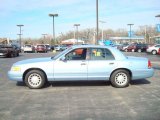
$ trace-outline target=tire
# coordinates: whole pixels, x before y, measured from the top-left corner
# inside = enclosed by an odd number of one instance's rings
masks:
[[[157,54],[157,51],[156,50],[152,50],[152,54],[155,55]]]
[[[39,89],[43,87],[46,82],[46,78],[44,73],[42,71],[36,70],[32,70],[28,72],[25,76],[25,77],[24,81],[27,86],[31,89]]]
[[[14,56],[13,52],[12,54],[11,52],[9,55],[10,58],[13,58]]]
[[[128,52],[128,50],[126,49],[123,51]]]
[[[116,70],[111,76],[110,81],[111,79],[111,84],[115,87],[119,88],[123,88],[129,86],[129,83],[131,79],[131,77],[128,71],[124,70]]]
[[[139,53],[143,51],[140,49],[137,50]]]

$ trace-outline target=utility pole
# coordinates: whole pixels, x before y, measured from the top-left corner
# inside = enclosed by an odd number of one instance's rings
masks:
[[[49,14],[50,17],[53,17],[53,38],[54,44],[56,42],[55,39],[55,32],[54,21],[54,17],[58,17],[58,14]],[[53,44],[51,39],[51,46]]]
[[[20,27],[20,33],[17,35],[19,35],[19,39],[20,49],[21,47],[21,38],[22,32],[21,27],[25,25],[20,24],[16,26]]]
[[[94,43],[98,44],[98,39],[99,27],[99,21],[98,8],[98,0],[96,0],[96,42]]]
[[[77,45],[78,43],[79,36],[78,27],[81,25],[79,24],[74,24],[75,28],[76,26],[77,34]]]

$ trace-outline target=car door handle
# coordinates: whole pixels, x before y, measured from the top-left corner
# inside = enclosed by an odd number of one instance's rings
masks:
[[[115,63],[109,63],[109,65],[113,65]]]

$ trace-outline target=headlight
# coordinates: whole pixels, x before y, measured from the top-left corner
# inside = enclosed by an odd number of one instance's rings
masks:
[[[21,68],[18,66],[13,66],[11,69],[11,71],[21,71]]]

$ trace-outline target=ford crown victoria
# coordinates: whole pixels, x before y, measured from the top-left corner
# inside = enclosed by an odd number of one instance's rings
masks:
[[[102,80],[111,81],[111,84],[115,87],[120,87],[118,88],[126,87],[128,86],[131,80],[137,80],[152,77],[154,73],[154,71],[151,65],[151,61],[146,58],[126,56],[121,52],[117,49],[112,47],[107,46],[89,45],[76,45],[78,46],[73,46],[67,49],[53,57],[43,58],[38,58],[25,60],[14,63],[11,69],[8,73],[9,78],[10,80],[19,81],[23,81],[30,88],[35,89],[42,88],[45,84],[46,82],[53,81],[60,81],[91,80]]]

